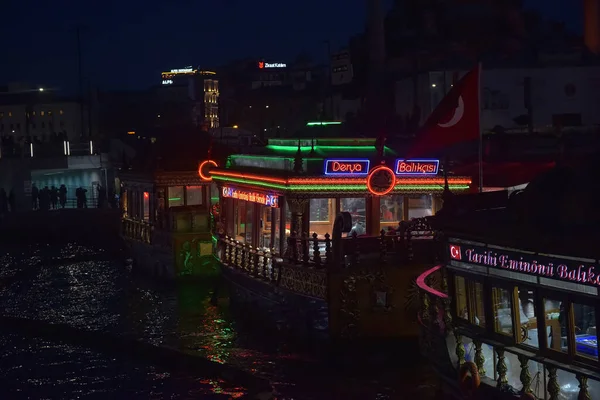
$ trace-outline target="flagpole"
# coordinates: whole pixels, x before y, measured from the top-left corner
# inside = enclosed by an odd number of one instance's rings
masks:
[[[481,127],[481,78],[482,66],[480,61],[478,64],[478,120],[479,138],[478,161],[479,183],[479,193],[483,193],[483,133]]]

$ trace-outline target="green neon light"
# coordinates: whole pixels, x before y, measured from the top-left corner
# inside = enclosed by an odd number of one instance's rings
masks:
[[[181,201],[181,197],[176,197],[174,198],[169,198],[168,201]]]
[[[211,202],[217,202],[219,201],[219,197],[211,197]]]
[[[352,151],[354,150],[359,151],[376,151],[376,147],[371,145],[361,145],[357,146],[347,145],[348,146],[340,145],[317,145],[313,147],[315,151],[339,150]],[[289,145],[267,145],[266,148],[275,151],[294,153],[298,152],[298,146]],[[312,146],[301,146],[299,150],[308,152],[312,150]],[[391,148],[385,147],[385,152],[391,152]]]
[[[336,125],[340,125],[343,123],[339,121],[323,121],[321,122],[309,122],[305,125],[308,126],[319,126]]]

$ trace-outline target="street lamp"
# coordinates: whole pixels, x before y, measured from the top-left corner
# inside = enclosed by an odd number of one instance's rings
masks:
[[[40,87],[39,90],[41,92],[45,91],[43,90],[45,89]]]

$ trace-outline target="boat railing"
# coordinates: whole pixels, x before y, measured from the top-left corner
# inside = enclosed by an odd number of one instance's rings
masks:
[[[171,247],[171,235],[169,231],[157,228],[147,221],[141,221],[128,218],[122,218],[122,233],[125,238],[139,242],[161,247]]]
[[[417,284],[420,301],[419,305],[418,318],[421,328],[420,341],[421,351],[438,372],[444,375],[444,381],[454,390],[458,398],[462,392],[458,380],[458,371],[467,362],[473,362],[480,378],[480,387],[475,389],[482,393],[492,390],[505,394],[500,398],[525,398],[555,400],[566,398],[581,399],[600,398],[600,374],[589,369],[562,363],[536,354],[534,349],[506,345],[489,338],[464,326],[454,326],[450,310],[450,300],[447,294],[447,281],[443,268],[437,266],[428,270],[417,278]]]
[[[258,248],[234,239],[228,236],[219,240],[219,247],[217,250],[217,255],[223,264],[243,271],[247,274],[256,278],[269,282],[278,282],[280,274],[280,269],[276,268],[273,263],[274,255],[274,250],[270,249]]]

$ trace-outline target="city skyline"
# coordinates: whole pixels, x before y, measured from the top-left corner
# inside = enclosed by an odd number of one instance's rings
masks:
[[[58,8],[51,4],[34,4],[30,1],[10,2],[4,9],[13,17],[0,26],[0,37],[10,38],[4,44],[5,62],[0,64],[1,83],[20,82],[60,87],[73,93],[77,87],[76,29],[81,26],[81,36],[84,80],[103,89],[136,89],[159,83],[160,71],[191,66],[211,67],[246,57],[264,58],[273,62],[291,62],[299,53],[306,52],[317,61],[323,61],[326,55],[325,40],[329,40],[333,50],[345,47],[350,37],[364,30],[365,0],[319,2],[315,0],[306,0],[302,8],[266,0],[259,5],[233,0],[207,6],[186,1],[170,3],[132,1],[124,5],[111,0],[95,8],[83,3],[68,0],[65,7]],[[566,6],[566,0],[559,0],[543,3],[539,0],[525,1],[525,7],[539,10],[548,18],[562,20],[572,30],[581,30],[581,4],[571,7]],[[392,0],[383,0],[386,10],[391,7]],[[280,18],[288,14],[291,18]]]

